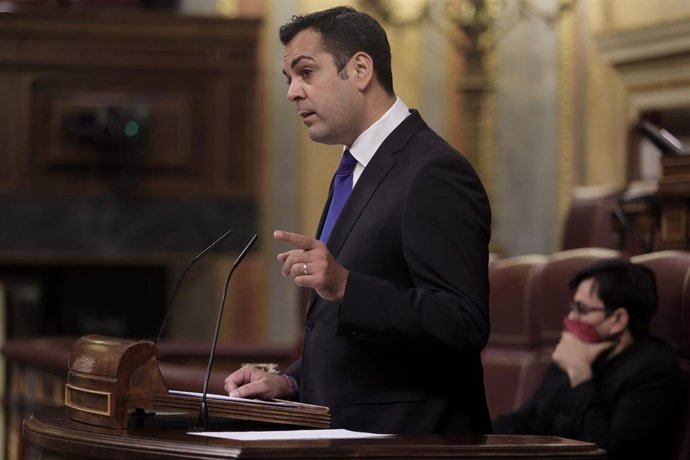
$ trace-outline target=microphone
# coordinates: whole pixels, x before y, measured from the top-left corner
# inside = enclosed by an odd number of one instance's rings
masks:
[[[226,279],[224,289],[221,300],[210,355],[207,370],[205,376],[201,400],[199,415],[199,427],[203,429],[208,427],[208,411],[207,400],[208,386],[217,343],[218,339],[220,326],[225,304],[227,294],[231,278],[236,269],[254,244],[258,237],[255,233],[233,264]]]
[[[200,259],[224,240],[225,238],[229,236],[233,229],[230,229],[190,261],[183,270],[177,282],[164,316],[157,336],[154,345],[157,345],[162,335],[170,313],[174,302],[181,286],[182,281],[189,269]]]
[[[643,120],[636,126],[637,130],[651,141],[661,152],[663,156],[679,156],[688,155],[689,153],[678,139],[663,128],[659,128],[648,122]]]

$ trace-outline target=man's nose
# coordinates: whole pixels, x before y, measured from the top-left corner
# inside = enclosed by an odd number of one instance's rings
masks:
[[[304,93],[301,86],[293,80],[289,85],[287,93],[287,98],[291,101],[293,101],[304,98]]]

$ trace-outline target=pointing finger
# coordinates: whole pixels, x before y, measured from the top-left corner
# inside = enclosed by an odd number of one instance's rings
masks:
[[[310,250],[316,248],[318,244],[318,240],[312,239],[300,234],[278,230],[274,232],[274,238],[278,240],[292,245],[300,249],[305,250]]]

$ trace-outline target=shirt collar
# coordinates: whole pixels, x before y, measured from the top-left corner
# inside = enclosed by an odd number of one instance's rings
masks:
[[[386,113],[359,136],[353,143],[349,150],[358,163],[362,168],[366,167],[379,147],[390,134],[406,117],[410,115],[410,111],[406,105],[400,98],[396,97],[396,100]],[[344,150],[348,147],[344,147]]]

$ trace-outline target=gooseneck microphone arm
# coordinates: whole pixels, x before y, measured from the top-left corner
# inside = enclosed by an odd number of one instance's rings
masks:
[[[219,244],[227,237],[229,236],[233,229],[230,229],[222,235],[187,264],[180,276],[177,282],[164,316],[164,317],[154,344],[158,344],[162,335],[173,305],[180,288],[182,281],[189,270],[194,264]]]
[[[226,279],[219,309],[209,360],[207,370],[205,375],[199,415],[199,428],[208,428],[208,413],[207,400],[208,386],[217,343],[219,334],[220,326],[231,278],[236,269],[254,244],[258,237],[255,233],[251,239],[237,258],[233,264]]]

